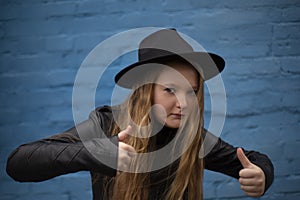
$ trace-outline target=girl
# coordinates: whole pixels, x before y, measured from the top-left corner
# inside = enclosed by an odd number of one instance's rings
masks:
[[[67,131],[57,135],[18,147],[8,158],[7,173],[17,181],[43,181],[64,174],[85,170],[91,172],[93,192],[93,199],[123,199],[127,200],[140,199],[168,199],[172,200],[185,199],[203,199],[203,190],[202,185],[204,169],[220,172],[238,179],[242,189],[249,196],[257,197],[263,195],[273,181],[273,165],[266,155],[252,151],[245,151],[240,148],[236,148],[207,132],[203,127],[204,96],[203,92],[204,82],[223,70],[225,63],[221,57],[212,53],[194,52],[191,46],[173,29],[163,29],[148,36],[140,43],[139,54],[139,61],[123,69],[116,75],[115,80],[119,86],[132,89],[131,93],[126,101],[120,105],[99,107],[91,113],[89,119]],[[204,138],[214,145],[208,153],[206,147],[202,148]]]

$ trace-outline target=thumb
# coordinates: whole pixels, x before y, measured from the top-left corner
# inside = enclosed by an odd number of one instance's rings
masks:
[[[118,136],[119,141],[124,141],[128,136],[132,129],[133,128],[129,125],[128,124],[127,128],[119,133]]]
[[[237,156],[239,160],[244,168],[250,168],[252,164],[246,156],[242,149],[243,148],[238,148],[237,151]]]

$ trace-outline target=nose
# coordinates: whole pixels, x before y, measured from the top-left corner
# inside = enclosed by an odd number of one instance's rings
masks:
[[[182,94],[178,95],[176,95],[177,99],[176,106],[182,110],[186,108],[187,106],[187,100],[186,95]]]

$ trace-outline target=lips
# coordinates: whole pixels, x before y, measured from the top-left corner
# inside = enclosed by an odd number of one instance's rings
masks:
[[[184,117],[184,114],[177,113],[173,113],[171,114],[170,115],[170,116],[177,119],[182,119],[180,118]]]

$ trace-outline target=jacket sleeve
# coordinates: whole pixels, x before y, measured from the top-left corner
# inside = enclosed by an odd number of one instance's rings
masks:
[[[63,133],[52,136],[48,138],[39,140],[31,143],[21,145],[11,153],[7,161],[6,171],[14,180],[22,182],[35,182],[42,181],[61,175],[81,171],[94,171],[107,176],[114,176],[116,172],[118,147],[118,140],[117,136],[109,138],[108,139],[102,130],[101,124],[107,126],[109,123],[104,115],[97,109],[90,114],[89,119],[67,131]],[[84,142],[81,141],[82,137],[84,138]]]
[[[205,148],[209,150],[204,158],[205,167],[206,169],[222,173],[238,179],[239,177],[239,172],[243,167],[240,162],[237,156],[237,148],[223,141],[219,138],[208,132],[206,132],[205,137],[208,142],[207,143],[208,147]],[[265,185],[265,192],[271,185],[273,181],[274,177],[274,170],[273,165],[269,158],[265,155],[258,152],[252,151],[248,151],[243,149],[245,154],[250,161],[262,169],[265,175],[266,180]]]

